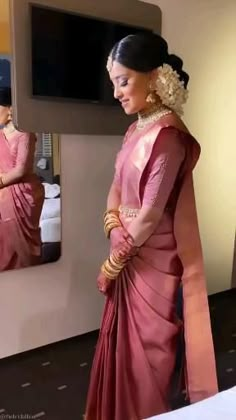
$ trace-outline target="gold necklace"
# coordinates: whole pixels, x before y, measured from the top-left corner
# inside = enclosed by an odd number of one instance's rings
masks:
[[[138,117],[137,128],[138,130],[142,130],[144,128],[149,124],[154,122],[158,120],[162,117],[171,113],[172,113],[172,111],[163,105],[161,104],[159,105],[154,105],[146,111],[138,113]]]

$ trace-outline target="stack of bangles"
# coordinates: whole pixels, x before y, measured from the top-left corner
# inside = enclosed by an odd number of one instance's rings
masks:
[[[121,227],[122,225],[119,218],[119,210],[115,209],[110,209],[112,210],[107,210],[104,214],[103,218],[104,220],[104,231],[107,238],[111,237],[110,236],[110,233],[112,229],[117,227]]]
[[[126,259],[119,257],[113,252],[110,256],[103,264],[101,268],[102,273],[109,279],[112,280],[116,279],[125,266],[127,262],[127,257]]]
[[[116,279],[125,266],[129,258],[120,256],[118,251],[113,251],[107,260],[103,264],[101,268],[102,273],[109,279],[112,280]],[[110,238],[110,233],[112,229],[118,227],[122,227],[122,224],[119,218],[119,210],[115,209],[110,209],[112,210],[107,210],[104,214],[104,231],[107,238]],[[132,248],[132,243],[131,246]]]

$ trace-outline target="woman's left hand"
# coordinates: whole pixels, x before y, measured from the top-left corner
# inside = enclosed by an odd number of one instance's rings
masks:
[[[100,272],[97,278],[97,284],[99,291],[105,295],[109,294],[108,293],[108,291],[111,285],[111,282],[114,281],[109,279],[101,272]]]

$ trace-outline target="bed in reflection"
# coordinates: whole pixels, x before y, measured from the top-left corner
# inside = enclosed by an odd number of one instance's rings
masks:
[[[44,187],[45,193],[45,197],[40,219],[41,239],[42,244],[41,255],[41,264],[57,261],[60,257],[61,253],[61,198],[60,175],[60,136],[55,134],[46,133],[42,133],[37,135],[37,148],[35,156],[35,171],[39,177]]]
[[[60,257],[61,253],[61,208],[60,189],[60,185],[56,184],[43,183],[45,191],[45,198],[40,219],[41,238],[42,244],[42,263],[46,263],[53,262],[57,261]]]

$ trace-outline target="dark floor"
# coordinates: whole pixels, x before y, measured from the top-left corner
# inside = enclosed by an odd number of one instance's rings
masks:
[[[85,407],[85,402],[90,370],[98,333],[94,332],[86,335],[74,338],[15,356],[0,360],[0,419],[23,419],[28,420],[32,419],[53,420],[82,420]],[[220,390],[224,390],[236,385],[236,289],[210,296],[211,316],[216,354],[218,375]]]

